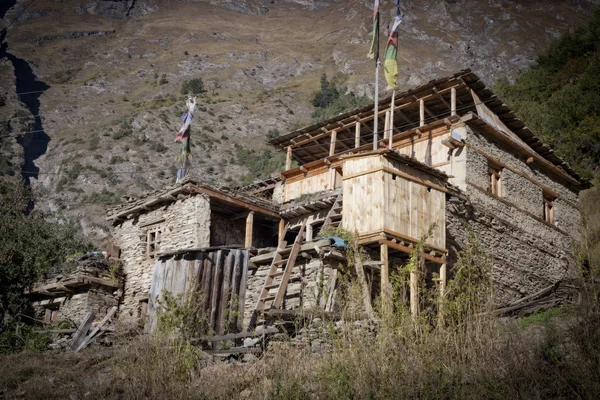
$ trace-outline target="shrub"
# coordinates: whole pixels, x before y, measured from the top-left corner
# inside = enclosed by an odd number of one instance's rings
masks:
[[[193,78],[192,80],[186,81],[183,82],[181,88],[181,94],[201,94],[205,92],[203,82],[201,78]]]

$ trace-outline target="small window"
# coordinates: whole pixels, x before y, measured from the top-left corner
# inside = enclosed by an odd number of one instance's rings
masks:
[[[554,204],[553,204],[555,199],[551,196],[547,195],[544,195],[543,206],[543,216],[545,221],[551,224],[554,224]]]
[[[148,230],[147,235],[147,254],[148,258],[154,258],[155,256],[160,250],[162,232],[161,228],[155,228],[151,230]]]
[[[50,306],[52,307],[46,307],[45,311],[44,322],[46,324],[51,324],[57,322],[59,317],[59,305],[57,304],[55,305]]]
[[[502,196],[501,179],[501,168],[489,164],[488,169],[488,173],[489,181],[488,192],[497,196]]]

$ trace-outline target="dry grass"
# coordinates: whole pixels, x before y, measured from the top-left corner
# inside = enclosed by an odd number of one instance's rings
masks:
[[[176,340],[150,336],[142,336],[111,348],[93,348],[81,354],[19,354],[2,357],[0,365],[0,391],[6,399],[17,398],[39,399],[70,398],[142,399],[165,398],[229,399],[235,398],[306,399],[462,398],[598,398],[600,391],[600,320],[595,292],[587,292],[583,303],[547,320],[521,328],[514,321],[500,322],[475,318],[460,329],[445,327],[428,331],[408,320],[375,338],[364,328],[348,321],[334,335],[326,328],[321,336],[333,343],[333,352],[313,355],[308,348],[300,348],[284,342],[277,345],[261,360],[246,364],[215,361],[195,348]]]

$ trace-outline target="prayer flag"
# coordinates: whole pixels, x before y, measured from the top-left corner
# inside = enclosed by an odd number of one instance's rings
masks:
[[[373,37],[371,47],[368,54],[368,58],[374,59],[377,63],[379,60],[379,0],[375,0],[374,4],[373,23],[373,28],[371,33],[370,33]]]
[[[388,39],[384,60],[384,73],[387,83],[387,90],[396,89],[396,84],[398,76],[398,65],[397,61],[398,43],[398,29],[403,17],[400,11],[400,0],[397,0],[397,14]]]

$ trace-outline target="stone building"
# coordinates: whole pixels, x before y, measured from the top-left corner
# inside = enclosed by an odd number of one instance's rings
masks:
[[[212,188],[193,180],[109,210],[109,218],[114,224],[114,238],[121,248],[125,271],[125,298],[120,313],[135,316],[143,315],[149,298],[161,296],[158,289],[168,289],[183,295],[196,283],[210,292],[205,306],[213,331],[220,332],[256,326],[261,314],[310,307],[333,309],[338,278],[346,259],[342,244],[318,235],[324,227],[341,227],[355,234],[357,243],[366,249],[369,259],[353,273],[369,284],[367,297],[389,296],[391,273],[404,263],[421,239],[428,283],[437,285],[442,294],[459,252],[469,244],[471,232],[490,256],[499,307],[576,276],[571,243],[579,237],[579,191],[590,185],[542,143],[469,69],[397,95],[392,108],[391,97],[381,101],[376,118],[379,128],[375,130],[375,115],[370,105],[273,139],[270,144],[287,153],[286,167],[280,177],[234,191]],[[417,277],[411,277],[411,311],[419,313]],[[222,322],[230,308],[244,317]]]
[[[75,265],[72,271],[57,271],[25,293],[29,300],[30,313],[34,318],[47,324],[51,324],[60,321],[70,321],[77,326],[81,323],[88,311],[92,311],[96,319],[102,319],[112,307],[118,306],[123,294],[122,290],[123,286],[118,262],[105,257],[101,255],[87,254],[74,261]]]

